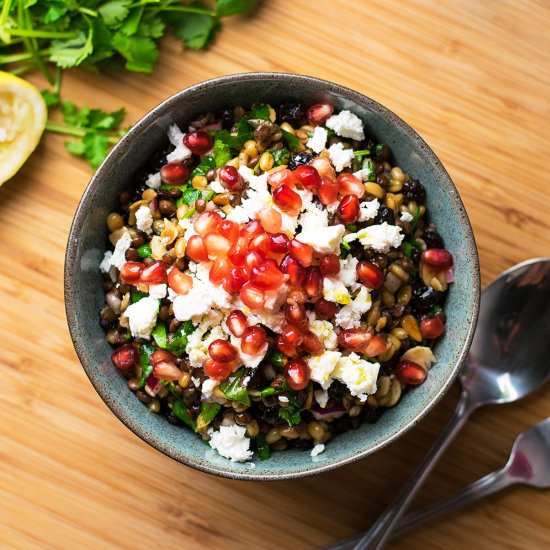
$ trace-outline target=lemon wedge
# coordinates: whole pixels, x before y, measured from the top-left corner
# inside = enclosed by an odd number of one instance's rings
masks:
[[[47,107],[39,91],[27,81],[8,73],[0,71],[0,186],[12,177],[21,167],[36,147],[46,126],[47,116]]]

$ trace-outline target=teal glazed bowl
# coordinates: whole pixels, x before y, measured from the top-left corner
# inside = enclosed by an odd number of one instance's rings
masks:
[[[221,77],[194,85],[172,96],[143,117],[119,142],[95,174],[84,193],[76,212],[69,236],[65,264],[65,297],[68,325],[75,348],[86,373],[98,393],[115,415],[140,438],[175,460],[205,472],[234,479],[255,480],[283,480],[321,473],[363,458],[389,444],[414,426],[434,406],[450,387],[467,353],[474,333],[479,305],[480,283],[477,251],[470,223],[456,188],[438,158],[417,133],[388,109],[360,93],[334,83],[302,75],[274,73],[247,73]],[[172,122],[184,127],[200,114],[225,107],[263,102],[275,104],[286,99],[299,100],[306,104],[329,100],[337,110],[349,109],[363,120],[367,132],[391,147],[397,164],[423,183],[427,190],[429,213],[455,260],[455,282],[451,285],[446,304],[447,326],[445,338],[434,348],[437,361],[425,383],[406,393],[396,407],[386,410],[376,424],[363,423],[359,429],[340,434],[326,446],[326,450],[314,459],[306,452],[291,450],[273,454],[269,460],[251,463],[235,463],[221,457],[189,429],[171,425],[164,417],[149,413],[128,388],[125,380],[110,362],[111,349],[98,322],[98,312],[104,302],[99,265],[106,248],[107,232],[105,221],[106,214],[118,208],[118,193],[127,188],[148,160],[168,143],[166,132]]]

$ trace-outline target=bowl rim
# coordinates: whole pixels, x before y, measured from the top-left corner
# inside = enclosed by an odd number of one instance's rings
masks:
[[[65,257],[64,276],[64,291],[66,318],[72,342],[85,373],[98,394],[107,406],[122,423],[141,439],[157,450],[179,462],[203,472],[230,479],[252,481],[278,481],[306,477],[330,471],[365,458],[392,443],[423,419],[448,391],[466,357],[473,339],[479,311],[480,297],[480,281],[479,258],[474,233],[464,205],[450,176],[437,156],[425,141],[411,126],[390,110],[371,98],[345,86],[320,78],[294,73],[270,72],[244,72],[217,77],[200,82],[185,88],[167,98],[147,113],[121,138],[94,174],[85,189],[75,212],[69,233]],[[268,473],[252,470],[234,471],[218,470],[215,466],[186,455],[184,451],[163,444],[147,431],[115,402],[109,399],[95,375],[97,366],[86,361],[85,349],[78,331],[79,322],[77,313],[75,288],[79,267],[76,262],[79,238],[77,234],[91,202],[94,190],[100,183],[105,174],[117,161],[118,154],[124,149],[127,143],[139,138],[140,133],[185,96],[214,86],[240,82],[244,80],[260,81],[271,80],[297,80],[307,83],[323,84],[329,92],[339,93],[346,98],[364,105],[392,125],[397,125],[404,134],[422,148],[423,152],[439,173],[439,177],[446,178],[455,192],[448,197],[464,215],[461,220],[469,237],[465,243],[472,272],[476,284],[471,293],[471,308],[467,313],[470,320],[464,343],[445,382],[430,399],[427,405],[420,413],[403,425],[385,440],[356,454],[352,454],[329,463],[313,462],[308,467],[285,473]]]

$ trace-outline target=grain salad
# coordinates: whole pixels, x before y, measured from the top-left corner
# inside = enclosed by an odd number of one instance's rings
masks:
[[[338,434],[378,420],[384,409],[397,405],[405,391],[423,383],[436,359],[431,348],[445,332],[444,300],[453,276],[453,259],[427,212],[424,185],[394,162],[390,148],[369,135],[361,119],[348,109],[336,112],[329,102],[307,107],[291,101],[276,105],[259,104],[206,113],[183,130],[174,124],[168,130],[168,143],[120,196],[120,210],[108,214],[109,247],[100,266],[106,300],[99,319],[113,350],[112,361],[134,393],[151,413],[164,415],[168,422],[193,430],[224,458],[241,462],[268,458],[272,452],[295,448],[309,452],[313,461]]]

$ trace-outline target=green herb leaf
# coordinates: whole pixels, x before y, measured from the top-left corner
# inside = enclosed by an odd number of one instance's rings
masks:
[[[260,460],[265,460],[269,459],[271,455],[271,451],[269,446],[266,442],[264,434],[259,434],[255,439],[258,453]]]
[[[363,160],[362,165],[362,169],[367,171],[367,180],[370,182],[376,182],[376,168],[373,160],[369,158]]]
[[[208,403],[203,401],[201,405],[201,411],[197,420],[197,429],[200,430],[208,426],[208,424],[216,417],[222,406],[218,403]]]
[[[216,10],[219,16],[228,16],[238,14],[244,14],[249,12],[256,4],[258,0],[216,0]]]
[[[106,157],[109,151],[109,142],[106,136],[91,131],[86,133],[82,139],[82,141],[84,148],[84,152],[82,156],[89,162],[93,169],[97,169]]]
[[[243,143],[254,138],[254,134],[253,129],[248,122],[246,117],[242,117],[238,122],[236,126],[237,132],[237,136],[241,139]]]
[[[151,258],[152,256],[152,251],[151,246],[147,243],[142,245],[136,250],[141,258]]]
[[[370,150],[364,149],[366,150],[358,150],[353,152],[354,156],[359,157],[366,156],[371,154]]]
[[[147,73],[151,73],[159,55],[157,47],[155,43],[151,38],[139,36],[128,36],[119,31],[113,38],[112,43],[113,48],[126,59],[126,68],[131,71]]]
[[[216,194],[213,190],[209,190],[203,197],[204,200],[207,201],[211,200],[214,196]]]
[[[91,27],[87,35],[81,30],[75,38],[67,40],[56,40],[52,41],[49,51],[50,55],[50,61],[57,64],[60,68],[69,68],[81,64],[84,59],[92,53],[93,49],[92,39],[93,35]]]
[[[180,203],[189,205],[194,202],[198,199],[202,197],[202,193],[200,189],[192,188],[188,188],[178,200]]]
[[[269,359],[272,364],[277,367],[281,368],[285,366],[287,362],[287,358],[280,352],[275,352],[270,355]]]
[[[149,361],[150,357],[155,350],[154,346],[150,344],[142,344],[140,348],[139,357],[140,365],[142,369],[140,380],[140,387],[144,386],[147,379],[152,372],[153,368]]]
[[[115,26],[126,18],[130,12],[129,8],[132,3],[132,0],[112,0],[100,6],[97,10],[103,19],[106,25],[111,26]]]
[[[196,432],[197,430],[197,423],[193,420],[181,399],[176,399],[172,406],[172,410],[173,414]]]
[[[44,89],[40,92],[48,108],[49,107],[53,107],[59,105],[60,101],[59,93],[54,91],[46,90],[48,89]]]
[[[211,169],[216,168],[216,163],[215,159],[213,155],[206,155],[201,161],[193,170],[190,174],[189,179],[191,180],[197,175],[204,175]]]
[[[228,399],[250,406],[250,399],[246,387],[242,385],[242,381],[244,374],[244,369],[240,369],[220,384],[220,389]]]
[[[295,407],[291,405],[287,406],[289,407],[283,408],[279,408],[279,416],[286,421],[290,425],[295,425],[300,424],[301,420],[301,411],[304,409],[300,407]]]
[[[273,155],[275,163],[276,166],[285,165],[289,164],[290,158],[290,153],[287,148],[283,148],[276,151],[271,151],[272,156]]]
[[[187,321],[174,333],[169,337],[166,347],[167,350],[172,352],[178,356],[184,353],[188,342],[188,336],[194,331],[196,327],[189,321]]]
[[[247,120],[259,119],[269,121],[269,106],[266,104],[254,104],[246,116]]]
[[[288,149],[293,152],[295,152],[298,148],[300,146],[300,142],[296,136],[285,130],[281,129],[281,131],[283,135],[283,139],[287,145]]]
[[[221,27],[221,25],[218,18],[205,14],[189,14],[174,14],[170,16],[172,31],[175,37],[183,41],[186,48],[193,49],[202,49],[208,46],[214,38],[216,33]],[[200,5],[200,3],[194,3],[190,6]]]
[[[403,242],[403,250],[404,256],[408,259],[410,259],[412,254],[413,246],[410,242]]]
[[[214,143],[212,154],[214,158],[216,168],[222,167],[232,158],[231,149],[228,144],[221,140],[217,139]]]
[[[163,322],[159,322],[154,328],[151,334],[157,344],[160,348],[167,349],[167,333],[165,324]]]
[[[135,303],[139,301],[143,298],[148,296],[148,294],[140,291],[138,290],[132,290],[131,293],[131,304]]]

